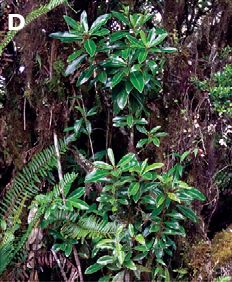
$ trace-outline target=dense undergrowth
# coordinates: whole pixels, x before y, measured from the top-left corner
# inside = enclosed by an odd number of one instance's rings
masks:
[[[231,140],[231,68],[230,64],[231,50],[229,46],[218,49],[220,66],[215,66],[212,60],[210,76],[188,69],[194,62],[190,60],[192,48],[181,45],[182,30],[170,30],[170,22],[164,20],[160,24],[149,6],[131,4],[118,7],[113,0],[111,9],[104,10],[100,4],[98,16],[93,17],[89,10],[73,11],[78,8],[72,2],[67,4],[62,22],[51,28],[46,40],[52,40],[49,69],[46,65],[46,56],[43,49],[31,55],[22,50],[35,63],[25,62],[28,82],[23,91],[23,133],[17,131],[8,123],[18,119],[21,111],[15,110],[5,119],[7,140],[13,134],[17,135],[16,142],[24,142],[31,129],[33,133],[27,145],[35,139],[40,146],[22,161],[23,149],[18,149],[12,140],[5,146],[2,141],[4,166],[12,155],[16,159],[12,162],[16,172],[1,194],[0,273],[3,281],[124,281],[230,281],[232,273],[232,234],[231,227],[232,219],[229,213],[219,216],[219,207],[224,208],[225,200],[231,200]],[[28,15],[28,24],[66,1],[52,1]],[[6,101],[11,89],[4,84],[5,90],[0,92],[3,110],[9,106]],[[13,38],[15,34],[7,33],[0,46],[1,52]],[[197,9],[207,14],[214,6],[198,3]],[[185,59],[188,67],[181,74]],[[5,65],[3,69],[8,76],[9,66]],[[17,105],[17,97],[13,97],[12,104]],[[192,34],[187,22],[187,33]],[[37,121],[37,127],[33,127],[33,120]],[[14,87],[19,86],[20,76]],[[54,26],[57,19],[53,18]],[[217,223],[218,217],[222,224]]]

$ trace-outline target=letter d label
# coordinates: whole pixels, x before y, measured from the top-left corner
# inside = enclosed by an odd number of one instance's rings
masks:
[[[16,31],[21,30],[25,25],[25,20],[23,16],[18,14],[9,14],[8,20],[8,24],[9,30]],[[14,18],[18,18],[20,22],[18,26],[14,26]]]

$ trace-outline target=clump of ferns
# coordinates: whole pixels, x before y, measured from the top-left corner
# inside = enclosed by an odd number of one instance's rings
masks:
[[[31,162],[26,165],[21,172],[19,172],[13,180],[9,188],[0,205],[0,220],[1,224],[0,245],[0,255],[1,259],[0,270],[0,275],[12,261],[13,259],[17,258],[17,254],[24,246],[31,232],[42,216],[46,209],[44,206],[38,209],[31,223],[27,224],[22,224],[21,219],[25,210],[27,213],[26,203],[28,206],[33,199],[40,191],[41,182],[48,177],[49,173],[55,168],[57,168],[57,158],[54,145],[50,147],[37,154],[32,158]],[[67,141],[60,141],[59,144],[60,153],[63,154],[66,152],[68,143]],[[63,186],[63,183],[59,184]]]

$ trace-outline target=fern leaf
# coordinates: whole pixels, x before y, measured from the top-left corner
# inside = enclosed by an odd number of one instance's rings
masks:
[[[88,216],[90,217],[85,217],[80,219],[77,223],[69,222],[68,222],[62,227],[61,231],[64,236],[70,238],[74,239],[97,238],[112,238],[115,233],[117,229],[118,228],[116,223],[112,222],[110,222],[106,223],[106,222],[100,219],[98,219],[94,216]]]
[[[54,146],[51,146],[34,156],[30,163],[15,177],[11,186],[3,200],[0,206],[0,215],[4,218],[7,223],[8,227],[12,226],[14,217],[18,210],[24,197],[26,201],[32,198],[38,194],[39,189],[40,179],[46,177],[52,169],[57,166],[57,159]],[[67,144],[63,140],[60,144],[60,152],[63,153],[67,150]]]
[[[29,25],[32,22],[38,18],[52,10],[58,6],[68,1],[66,0],[52,0],[47,4],[42,6],[34,10],[26,16],[25,22],[25,26]],[[18,32],[19,31],[8,31],[8,32],[0,45],[0,57],[2,54],[4,49],[13,39]]]

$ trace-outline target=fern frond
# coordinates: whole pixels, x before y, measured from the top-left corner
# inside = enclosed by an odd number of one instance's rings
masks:
[[[59,197],[57,196],[62,195],[62,191],[64,191],[64,194],[67,195],[71,187],[71,186],[76,178],[77,177],[77,173],[73,172],[71,173],[66,173],[63,177],[63,178],[59,183],[54,186],[52,193],[54,198]]]
[[[80,218],[78,222],[77,223],[69,222],[65,223],[61,230],[61,233],[66,237],[74,239],[78,239],[93,238],[91,239],[100,238],[111,238],[115,234],[118,227],[116,223],[112,222],[107,223],[101,219],[97,219],[95,216],[91,215],[88,217]]]
[[[0,249],[0,274],[1,274],[5,271],[7,266],[14,260],[15,261],[17,260],[19,251],[23,252],[24,248],[24,246],[30,235],[33,229],[35,228],[39,221],[45,210],[46,209],[43,208],[39,209],[34,217],[23,234],[23,235],[17,238],[16,239],[12,233],[12,240],[8,242],[5,242],[5,244],[1,244]]]
[[[24,199],[19,208],[17,213],[15,213],[14,218],[12,225],[10,229],[6,231],[0,245],[0,257],[5,258],[1,261],[0,272],[1,274],[11,262],[26,256],[25,255],[24,246],[28,239],[32,231],[36,226],[43,216],[47,208],[52,200],[56,198],[61,194],[61,190],[64,190],[67,194],[75,178],[76,180],[77,174],[75,173],[67,173],[59,183],[55,185],[52,191],[47,194],[48,201],[42,205],[41,205],[33,218],[31,222],[28,226],[26,231],[24,231],[23,235],[16,238],[14,234],[16,229],[14,228],[17,224],[23,208],[27,194],[24,197]],[[75,221],[78,215],[74,213],[70,214],[67,218],[67,211],[65,217],[63,212],[62,217],[62,221],[66,220]],[[49,148],[49,152],[54,155],[53,149]],[[56,213],[56,217],[58,217],[60,213]],[[34,159],[32,162],[37,164]],[[25,170],[29,173],[32,171]],[[62,144],[65,146],[65,143]],[[38,158],[38,154],[36,157]]]
[[[26,16],[25,21],[25,26],[29,25],[32,22],[43,15],[49,12],[58,6],[68,1],[66,0],[52,0],[47,4],[42,6],[34,10]],[[14,37],[18,32],[19,31],[8,31],[8,32],[0,45],[0,56],[1,56],[4,49],[13,39]]]
[[[10,227],[13,225],[15,215],[20,207],[23,200],[26,196],[26,201],[32,198],[38,193],[39,189],[39,184],[41,183],[41,179],[44,179],[53,168],[57,166],[57,159],[54,146],[52,146],[35,155],[29,164],[20,171],[14,179],[12,184],[0,205],[0,215],[4,218],[7,223],[7,226]],[[64,153],[67,149],[67,144],[61,140],[60,145],[60,154]]]

